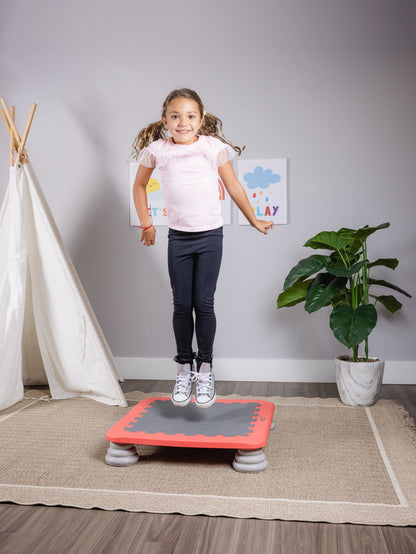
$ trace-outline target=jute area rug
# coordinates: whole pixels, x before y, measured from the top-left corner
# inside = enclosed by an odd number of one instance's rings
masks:
[[[86,399],[51,400],[43,391],[29,390],[24,400],[0,414],[0,500],[24,504],[60,505],[73,507],[165,513],[200,514],[231,517],[355,523],[364,524],[416,525],[416,432],[413,422],[399,405],[389,400],[381,400],[372,408],[355,408],[344,406],[338,399],[266,398],[275,404],[276,429],[271,432],[265,451],[269,465],[265,471],[255,474],[237,473],[231,466],[235,450],[225,450],[139,446],[140,461],[131,467],[109,467],[104,460],[108,445],[104,437],[107,432],[129,409],[108,406]],[[147,396],[167,396],[155,393],[150,395],[135,392],[126,394],[130,408]]]

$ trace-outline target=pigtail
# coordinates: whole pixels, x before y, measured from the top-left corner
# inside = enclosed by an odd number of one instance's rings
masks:
[[[132,157],[137,159],[140,151],[146,147],[152,142],[156,140],[161,139],[167,138],[166,132],[163,124],[161,120],[150,124],[139,132],[133,143],[132,148]]]
[[[196,102],[198,106],[201,118],[203,117],[202,125],[197,134],[208,136],[213,136],[231,147],[239,156],[245,148],[245,146],[241,147],[235,146],[224,136],[222,129],[222,121],[215,116],[209,113],[204,113],[204,107],[199,96],[195,91],[185,88],[181,88],[173,91],[168,95],[163,104],[162,113],[162,119],[166,116],[166,111],[169,104],[174,98],[187,98]],[[136,160],[141,150],[146,147],[152,142],[159,139],[165,139],[169,137],[168,133],[164,127],[162,120],[156,122],[152,123],[140,131],[134,141],[132,147],[132,155]]]
[[[205,113],[202,126],[199,131],[199,135],[213,136],[232,147],[236,151],[238,155],[241,155],[246,146],[241,147],[241,148],[232,144],[225,136],[222,129],[222,121],[215,116],[209,113]]]

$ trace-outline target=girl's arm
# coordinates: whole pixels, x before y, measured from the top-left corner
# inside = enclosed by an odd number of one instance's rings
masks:
[[[251,225],[261,232],[267,234],[270,229],[273,228],[273,222],[260,220],[256,218],[245,191],[243,187],[237,178],[230,162],[227,162],[226,164],[218,168],[219,175],[232,199],[247,219]]]
[[[142,229],[140,241],[146,246],[154,245],[155,241],[156,231],[149,216],[146,189],[149,180],[154,169],[139,165],[134,184],[133,190],[133,194],[135,206],[140,222]]]

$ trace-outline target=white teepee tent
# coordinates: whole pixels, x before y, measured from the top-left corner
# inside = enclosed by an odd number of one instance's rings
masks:
[[[23,383],[34,384],[47,379],[52,397],[58,399],[80,396],[91,398],[110,405],[127,405],[119,384],[119,377],[109,348],[67,252],[25,150],[25,144],[36,107],[34,103],[24,133],[21,139],[14,123],[14,108],[10,112],[4,100],[0,99],[3,109],[1,113],[10,135],[10,179],[0,214],[0,411],[6,408],[23,398]]]

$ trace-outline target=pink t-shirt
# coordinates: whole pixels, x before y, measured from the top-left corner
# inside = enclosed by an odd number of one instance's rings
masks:
[[[214,137],[200,135],[198,140],[190,145],[182,145],[173,143],[170,139],[160,139],[153,142],[141,151],[138,158],[138,163],[146,167],[160,169],[161,173],[169,227],[176,230],[191,232],[205,231],[217,228],[223,225],[219,195],[218,168],[224,165],[234,157],[235,151],[227,144]]]

